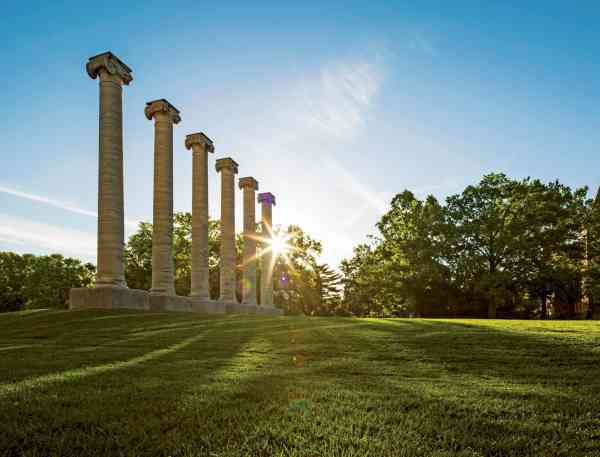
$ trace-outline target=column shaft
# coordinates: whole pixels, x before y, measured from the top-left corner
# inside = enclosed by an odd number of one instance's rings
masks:
[[[122,86],[120,80],[104,71],[100,71],[100,90],[99,136],[98,222],[97,265],[96,286],[125,286],[123,257],[124,239],[123,153],[122,124]]]
[[[193,180],[192,211],[192,242],[191,291],[190,295],[203,299],[209,299],[209,275],[208,260],[209,256],[208,239],[208,152],[202,147],[196,146],[193,150]]]
[[[258,184],[253,178],[242,178],[240,181],[240,186],[243,190],[244,236],[243,263],[242,297],[242,302],[247,304],[256,305],[257,301],[257,290],[256,285],[257,279],[256,256],[256,235],[255,194]]]
[[[155,118],[154,169],[153,241],[152,246],[152,286],[151,293],[158,294],[175,295],[174,284],[174,269],[172,251],[173,211],[173,123],[167,113],[156,113]]]
[[[223,168],[221,171],[221,258],[220,281],[220,300],[228,302],[236,302],[235,290],[236,288],[235,273],[236,256],[235,243],[235,206],[234,171],[228,168]]]
[[[261,305],[266,306],[273,306],[273,277],[274,257],[269,245],[268,244],[264,247],[266,252],[262,255],[261,274]],[[272,204],[263,201],[261,207],[262,231],[262,236],[268,239],[272,238]]]

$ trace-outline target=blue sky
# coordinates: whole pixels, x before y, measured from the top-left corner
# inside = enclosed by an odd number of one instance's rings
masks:
[[[126,216],[129,233],[139,220],[152,220],[153,127],[143,114],[145,101],[165,97],[181,111],[182,121],[174,130],[175,210],[191,210],[191,154],[184,147],[185,134],[203,130],[215,141],[216,151],[210,158],[210,215],[219,218],[219,188],[214,166],[216,158],[230,156],[240,164],[240,176],[255,176],[262,190],[276,194],[275,224],[297,223],[325,244],[324,260],[336,266],[370,232],[395,193],[407,188],[422,196],[431,193],[441,199],[490,172],[503,171],[514,177],[532,176],[595,189],[600,183],[600,6],[600,2],[487,2],[458,0],[405,2],[94,2],[10,2],[2,5],[3,26],[0,30],[0,96],[8,109],[0,125],[0,250],[40,253],[57,252],[94,261],[96,232],[98,87],[83,69],[88,57],[110,49],[134,70],[134,81],[124,89],[124,129]],[[241,230],[241,198],[238,194],[237,227]]]

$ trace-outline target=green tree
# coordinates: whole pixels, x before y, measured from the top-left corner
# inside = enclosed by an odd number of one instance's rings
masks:
[[[318,257],[322,251],[322,245],[320,241],[316,240],[306,233],[298,225],[291,225],[286,228],[275,228],[274,236],[287,241],[287,249],[283,252],[276,256],[273,272],[274,278],[274,302],[288,313],[293,314],[302,313],[308,315],[318,314],[320,299],[319,291],[317,287],[317,275],[315,269]]]
[[[125,249],[125,275],[127,284],[130,288],[146,290],[151,289],[152,275],[152,224],[147,222],[140,222],[137,232],[131,235]],[[173,233],[173,253],[176,294],[181,295],[188,295],[190,290],[191,260],[191,214],[187,212],[178,212],[174,214]],[[209,220],[209,282],[211,298],[216,299],[219,295],[219,272],[220,226],[219,221]]]
[[[26,287],[27,307],[34,308],[67,307],[70,288],[89,287],[94,284],[95,267],[89,263],[84,264],[79,260],[71,258],[65,258],[58,253],[46,256],[39,256],[25,255],[29,264]]]
[[[9,252],[0,252],[0,311],[12,311],[25,308],[47,308],[56,307],[63,308],[67,306],[70,288],[87,287],[92,286],[94,281],[95,267],[91,264],[82,262],[76,259],[66,258],[59,254],[54,254],[46,256],[37,256],[29,254],[20,255]]]
[[[600,277],[600,249],[596,234],[600,232],[600,216],[585,200],[587,189],[572,189],[557,182],[544,183],[533,179],[513,180],[502,174],[488,174],[475,185],[468,186],[459,194],[449,196],[443,205],[431,196],[421,201],[408,191],[395,195],[389,211],[378,222],[379,235],[373,244],[358,246],[352,258],[341,263],[344,276],[344,309],[353,313],[391,314],[408,311],[427,316],[437,315],[506,316],[548,316],[551,308],[555,316],[573,314],[574,305],[582,301],[582,282],[591,297],[600,297],[600,291],[594,288],[595,278]],[[585,256],[586,239],[589,256]]]
[[[276,256],[274,270],[274,300],[276,304],[290,312],[302,312],[312,310],[312,306],[318,304],[318,295],[314,295],[316,285],[315,274],[312,268],[322,249],[321,243],[313,239],[299,227],[293,225],[284,230],[276,228],[275,235],[286,239],[289,249],[284,255]],[[128,287],[149,290],[151,286],[152,266],[152,224],[145,222],[139,224],[138,231],[131,236],[125,250],[125,274]],[[174,214],[173,235],[173,252],[175,279],[175,287],[177,295],[188,295],[190,288],[191,262],[191,213],[180,212]],[[221,237],[219,221],[209,220],[209,282],[211,298],[218,299],[219,295],[220,243]],[[237,264],[236,268],[237,284],[237,298],[241,300],[243,237],[238,234],[236,238]],[[260,270],[262,262],[258,262],[258,283],[260,284]]]
[[[341,274],[335,271],[328,264],[314,264],[313,269],[315,276],[315,286],[318,303],[318,307],[315,314],[324,315],[331,315],[337,313],[340,306],[341,298]]]
[[[0,312],[20,310],[24,308],[27,301],[26,290],[28,271],[29,266],[26,259],[16,253],[10,252],[0,252]]]

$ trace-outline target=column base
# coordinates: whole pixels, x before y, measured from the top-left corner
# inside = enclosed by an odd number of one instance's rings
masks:
[[[255,304],[240,304],[242,311],[243,314],[258,314],[258,306]]]
[[[262,306],[258,306],[258,314],[262,315],[275,316],[283,316],[283,310],[279,308],[273,306],[261,305]]]
[[[188,297],[174,295],[154,294],[150,293],[149,296],[150,310],[155,311],[164,311],[187,312],[191,312],[192,308],[191,303]]]
[[[226,314],[226,309],[225,305],[221,302],[204,298],[191,296],[189,299],[191,303],[191,308],[192,312],[196,313],[211,314]]]
[[[235,302],[225,301],[220,301],[225,307],[227,315],[228,314],[245,314],[244,311],[243,305],[239,303]]]
[[[205,299],[197,297],[186,297],[173,295],[153,294],[147,291],[114,286],[92,288],[74,288],[70,290],[69,303],[69,309],[122,309],[202,313],[209,314],[233,314],[279,316],[283,315],[282,310],[276,307],[251,304],[244,304]],[[598,314],[594,318],[600,318]]]
[[[111,286],[105,286],[93,288],[74,288],[70,289],[69,298],[69,309],[123,309],[146,310],[150,309],[149,295],[147,291],[143,290],[129,289],[125,287]]]

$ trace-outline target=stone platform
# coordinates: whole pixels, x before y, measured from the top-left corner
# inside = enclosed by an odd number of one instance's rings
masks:
[[[86,288],[70,288],[69,303],[69,309],[131,309],[146,310],[150,309],[150,303],[148,291],[142,290],[132,289],[121,287],[116,287],[106,286],[108,287]]]
[[[282,316],[282,310],[269,306],[261,306],[211,300],[204,300],[193,297],[158,295],[152,294],[148,291],[108,286],[110,287],[86,288],[74,288],[70,290],[69,309],[124,309],[158,311],[179,312],[188,312],[208,314],[253,314],[275,316]]]

